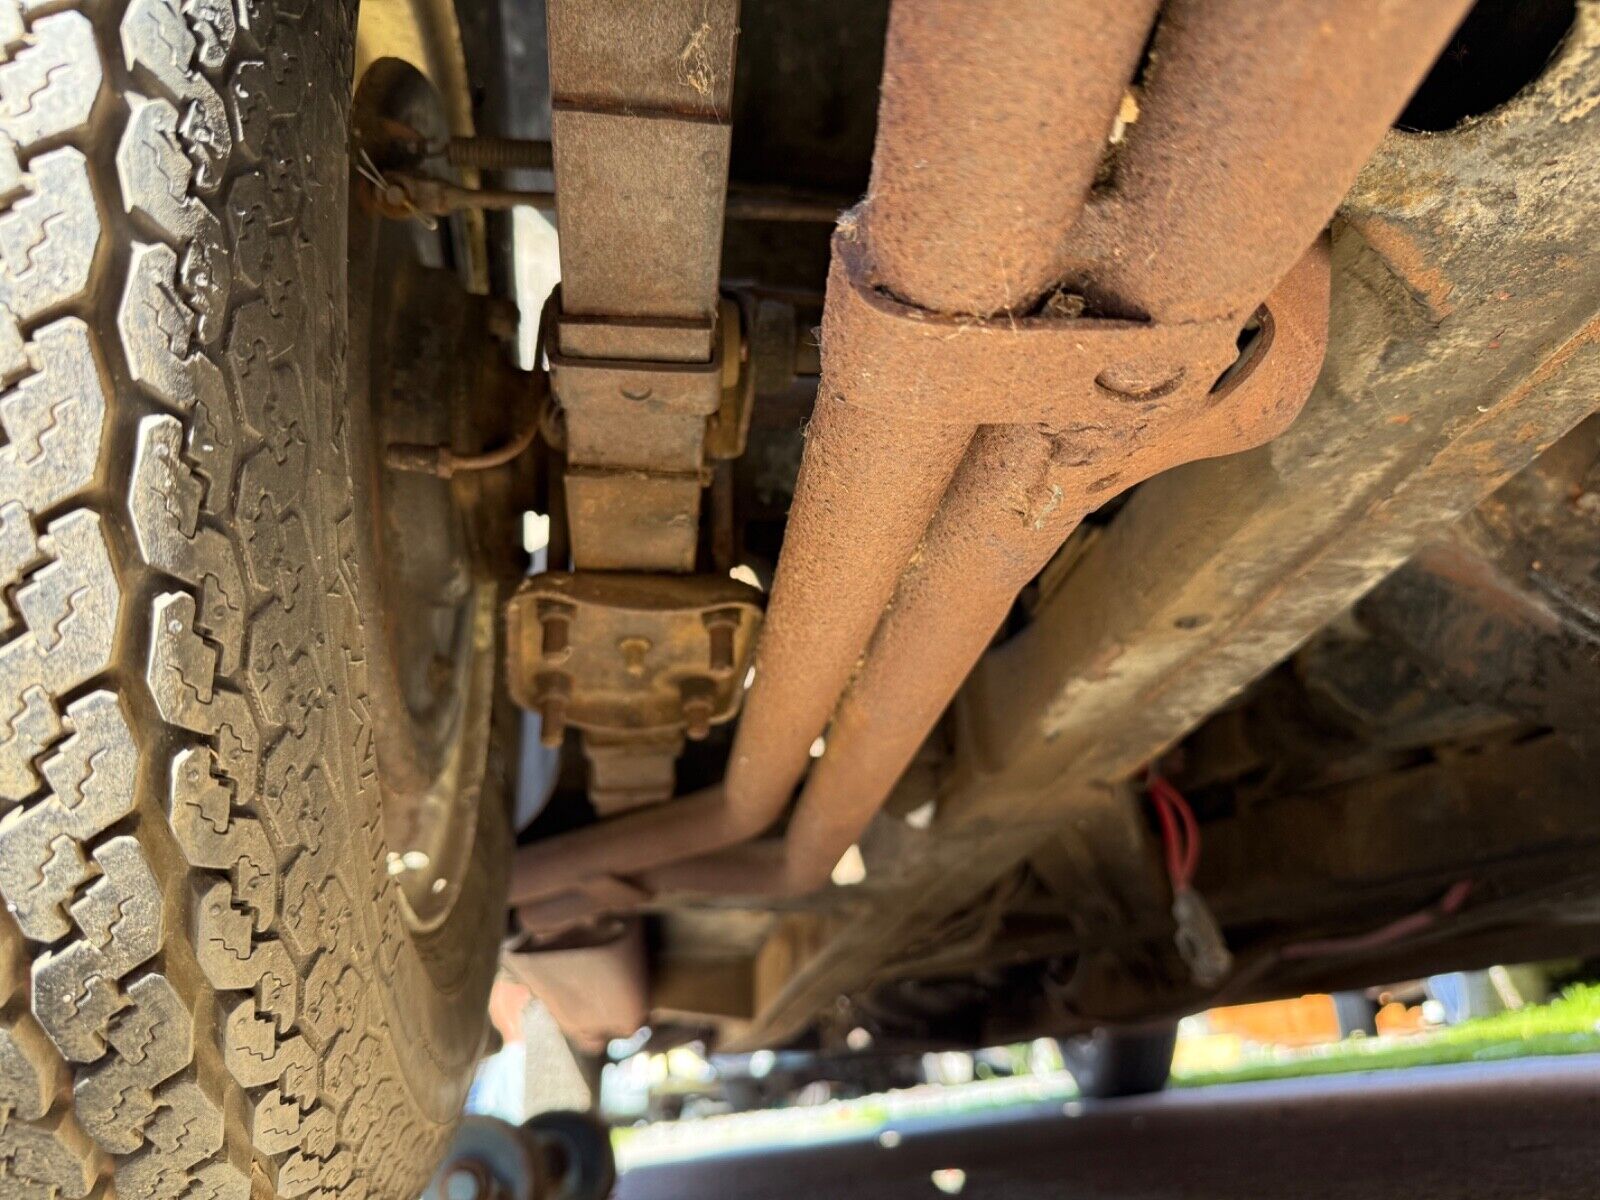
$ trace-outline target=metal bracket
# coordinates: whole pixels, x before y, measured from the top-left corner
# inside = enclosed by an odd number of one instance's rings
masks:
[[[732,720],[742,702],[743,681],[762,614],[762,594],[753,587],[719,576],[668,576],[625,573],[546,573],[528,579],[510,600],[507,611],[510,690],[518,704],[541,712],[545,740],[558,745],[567,725],[602,734],[651,735],[681,733],[695,740],[707,736],[712,725]]]
[[[844,231],[836,235],[823,328],[830,377],[854,381],[845,402],[908,421],[962,424],[1039,424],[1058,428],[1065,422],[1096,429],[1131,425],[1139,407],[1179,410],[1207,406],[1214,387],[1227,372],[1230,388],[1262,358],[1269,341],[1262,337],[1240,363],[1238,336],[1250,313],[1232,314],[1215,321],[1170,323],[1050,315],[1048,304],[1041,315],[982,319],[934,313],[905,304],[885,293],[873,271],[869,247]],[[1313,296],[1326,290],[1326,265],[1301,272],[1303,291]]]

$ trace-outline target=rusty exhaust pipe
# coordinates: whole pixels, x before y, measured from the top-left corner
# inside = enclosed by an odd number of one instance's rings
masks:
[[[810,763],[809,747],[823,729],[964,451],[970,431],[896,421],[820,399],[808,432],[805,458],[756,657],[756,676],[744,705],[723,785],[678,800],[600,823],[519,850],[513,866],[510,895],[513,905],[558,895],[598,878],[625,876],[757,837],[781,815]],[[558,911],[573,912],[570,900]]]
[[[1156,0],[1018,5],[1011,0],[966,0],[960,4],[899,3],[891,17],[872,185],[866,203],[842,223],[843,236],[871,245],[881,258],[881,278],[890,292],[932,309],[987,316],[1030,305],[1050,281],[1062,231],[1075,222],[1104,152],[1114,116],[1155,17]],[[825,364],[798,485],[756,658],[756,679],[745,703],[723,787],[522,849],[514,866],[510,900],[516,905],[556,895],[603,875],[626,877],[756,837],[780,817],[810,764],[809,748],[821,735],[971,439],[976,422],[933,421],[851,403],[857,379]]]
[[[1142,478],[1183,461],[1252,447],[1276,434],[1300,409],[1320,363],[1326,308],[1326,254],[1305,251],[1468,7],[1467,1],[1401,7],[1374,0],[1258,6],[1247,0],[1176,0],[1166,8],[1140,118],[1112,163],[1111,188],[1083,204],[1154,6],[1115,6],[1115,19],[1079,3],[1026,18],[1002,3],[948,5],[900,0],[892,13],[872,192],[858,224],[837,234],[824,337],[824,389],[836,403],[953,428],[968,450],[882,622],[796,809],[776,874],[770,846],[680,861],[682,845],[636,847],[552,876],[547,866],[580,835],[547,844],[539,872],[513,899],[555,895],[604,872],[629,876],[642,893],[774,894],[814,890],[864,829],[994,633],[1015,597],[1087,511]],[[1101,54],[1094,83],[1070,92],[1097,106],[1076,132],[1099,129],[1093,155],[1063,156],[1055,115],[1062,92],[1037,82],[1062,55],[1092,47]],[[1210,385],[1233,359],[1238,330],[1281,277],[1285,285],[1265,317],[1281,336],[1255,349],[1255,387],[1237,373],[1223,394]],[[1026,314],[1061,279],[1093,310],[1141,320],[1061,320]],[[1122,39],[1107,43],[1105,25],[1120,19]],[[826,606],[802,614],[828,629]],[[701,849],[731,844],[702,836]],[[542,925],[536,906],[523,919]]]
[[[777,854],[770,843],[754,843],[644,873],[635,882],[645,893],[755,896],[802,895],[824,887],[841,856],[858,841],[994,636],[1021,589],[1038,574],[1097,501],[1096,477],[1110,466],[1082,462],[1078,443],[1032,426],[994,424],[980,427],[924,539],[923,551],[905,574],[860,670],[834,716],[823,757],[812,770]],[[1215,408],[1173,428],[1172,436],[1117,460],[1118,490],[1179,463],[1226,453],[1269,439],[1288,425],[1315,381],[1325,349],[1329,275],[1326,240],[1319,238],[1263,308],[1272,338],[1211,401],[1232,415],[1222,426],[1206,419]]]
[[[1145,115],[1117,161],[1116,188],[1091,209],[1068,245],[1069,272],[1076,254],[1088,294],[1106,306],[1174,321],[1243,320],[1282,275],[1265,307],[1274,344],[1256,347],[1253,373],[1202,399],[1209,413],[1229,413],[1220,423],[1204,412],[1140,447],[1123,445],[1117,491],[1179,462],[1235,451],[1272,437],[1294,416],[1313,384],[1325,349],[1328,275],[1325,245],[1304,253],[1463,14],[1465,3],[1385,16],[1380,6],[1362,0],[1337,7],[1282,5],[1256,15],[1266,44],[1240,43],[1242,4],[1169,4],[1156,51],[1163,68],[1145,91]],[[865,829],[1005,617],[1012,601],[1095,503],[1091,479],[1112,464],[1035,427],[991,425],[980,429],[834,720],[824,757],[813,770],[790,823],[778,871],[770,847],[753,846],[664,868],[637,881],[648,892],[749,895],[804,894],[826,885],[833,865]],[[1251,150],[1218,178],[1212,139]],[[1152,361],[1138,367],[1158,386],[1164,368]],[[1265,123],[1258,112],[1266,96],[1276,97]]]

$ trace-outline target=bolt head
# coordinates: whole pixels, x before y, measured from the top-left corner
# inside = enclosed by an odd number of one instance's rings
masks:
[[[623,661],[625,673],[634,678],[642,678],[646,672],[646,657],[652,648],[652,643],[648,638],[636,635],[629,635],[618,640],[617,647]]]
[[[709,698],[701,696],[693,696],[683,703],[682,712],[686,727],[685,731],[688,738],[694,741],[703,741],[709,736],[714,706]]]
[[[1183,367],[1156,361],[1133,360],[1109,366],[1100,372],[1095,381],[1101,389],[1121,399],[1142,401],[1158,399],[1174,391],[1181,383],[1185,373]]]

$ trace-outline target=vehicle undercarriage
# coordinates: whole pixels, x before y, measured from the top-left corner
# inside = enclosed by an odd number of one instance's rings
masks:
[[[528,983],[585,1056],[609,1043],[891,1055],[1094,1033],[1167,1038],[1177,1017],[1210,1006],[1600,950],[1600,869],[1591,817],[1600,750],[1600,292],[1593,233],[1600,182],[1600,2],[1013,1],[371,0],[15,0],[0,4],[0,378],[0,1179],[36,1196],[413,1196],[448,1150],[499,968]]]

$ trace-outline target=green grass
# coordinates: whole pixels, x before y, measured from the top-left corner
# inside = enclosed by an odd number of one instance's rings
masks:
[[[1220,1070],[1189,1073],[1172,1079],[1175,1086],[1187,1087],[1466,1062],[1494,1061],[1524,1057],[1600,1052],[1600,985],[1572,986],[1550,1003],[1469,1021],[1453,1027],[1402,1039],[1350,1040],[1328,1046],[1290,1052]]]
[[[613,1140],[621,1165],[634,1166],[756,1146],[818,1144],[841,1138],[868,1136],[914,1118],[1072,1101],[1078,1092],[1064,1071],[1046,1075],[988,1080],[948,1087],[924,1087],[811,1108],[728,1115],[640,1129],[614,1129]],[[1573,986],[1552,1002],[1407,1037],[1348,1040],[1339,1044],[1279,1052],[1226,1069],[1174,1075],[1173,1086],[1188,1087],[1455,1063],[1496,1061],[1528,1056],[1600,1053],[1600,985]]]

